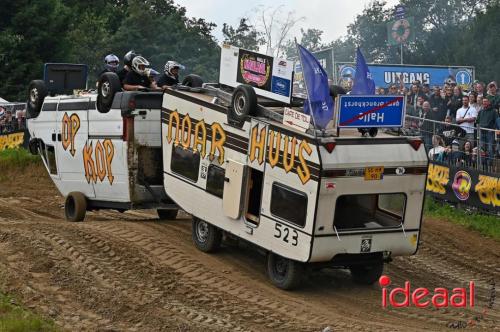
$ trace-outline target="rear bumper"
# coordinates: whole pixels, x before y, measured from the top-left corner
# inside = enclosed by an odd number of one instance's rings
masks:
[[[418,229],[406,230],[403,232],[400,228],[396,230],[387,230],[367,232],[349,233],[350,234],[343,233],[321,236],[314,237],[313,245],[310,262],[323,262],[332,261],[337,254],[365,254],[381,252],[390,252],[392,256],[412,255],[417,252],[419,231]]]

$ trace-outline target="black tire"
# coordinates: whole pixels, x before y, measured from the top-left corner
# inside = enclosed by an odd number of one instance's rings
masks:
[[[210,252],[215,252],[220,248],[222,240],[222,231],[210,224],[198,218],[193,217],[192,226],[192,238],[195,245],[200,251],[209,253]]]
[[[374,263],[369,265],[359,266],[354,266],[350,267],[351,275],[353,281],[359,284],[367,285],[371,285],[378,281],[383,272],[383,267],[384,263],[382,262]]]
[[[30,139],[28,144],[28,148],[29,152],[33,155],[38,155],[38,148],[39,146],[38,139],[34,138],[36,139]]]
[[[267,272],[270,279],[273,284],[277,287],[286,290],[290,290],[298,287],[302,281],[302,277],[304,273],[304,266],[302,263],[292,260],[291,260],[270,252],[267,256]]]
[[[86,198],[82,193],[78,192],[70,192],[66,198],[65,205],[65,216],[68,221],[75,222],[79,222],[84,220],[87,208],[87,202]]]
[[[346,94],[347,93],[345,89],[343,87],[335,85],[330,85],[329,88],[330,96],[335,100],[336,97],[340,95]]]
[[[247,116],[251,115],[255,115],[257,107],[257,97],[254,89],[249,85],[239,85],[235,90],[232,96],[231,107],[229,107],[230,117],[238,122],[242,122],[246,120]]]
[[[190,74],[186,76],[182,82],[182,85],[194,88],[202,87],[203,83],[204,83],[202,78],[199,76],[194,74]]]
[[[111,108],[115,94],[122,90],[121,83],[119,78],[117,74],[112,72],[105,72],[100,76],[98,85],[97,108],[99,112],[103,113],[107,113]]]
[[[30,82],[28,90],[27,113],[27,117],[28,119],[32,118],[36,118],[39,114],[41,110],[44,99],[47,95],[48,91],[44,81],[42,80],[34,80]]]
[[[158,209],[157,212],[158,216],[160,220],[175,220],[177,216],[178,212],[178,209]]]

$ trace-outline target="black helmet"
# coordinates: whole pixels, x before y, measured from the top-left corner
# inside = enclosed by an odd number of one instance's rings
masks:
[[[126,53],[123,59],[124,63],[124,65],[126,65],[130,67],[132,67],[132,62],[133,58],[137,55],[134,50],[130,50],[130,51]]]

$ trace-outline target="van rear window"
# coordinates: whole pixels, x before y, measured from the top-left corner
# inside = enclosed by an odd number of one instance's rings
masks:
[[[177,146],[172,148],[171,168],[172,172],[180,175],[194,182],[198,182],[198,177],[200,162],[200,153],[193,153],[190,149],[185,149],[181,146]]]
[[[335,206],[334,226],[339,230],[344,229],[369,229],[399,227],[403,222],[406,203],[406,196],[402,193],[392,193],[390,194],[373,194],[351,195],[345,195],[338,197]]]

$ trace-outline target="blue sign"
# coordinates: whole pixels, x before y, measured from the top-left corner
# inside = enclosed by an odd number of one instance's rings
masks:
[[[274,93],[289,97],[290,93],[290,80],[284,78],[273,76],[272,79],[271,88],[271,92]]]
[[[382,128],[395,127],[399,127],[403,126],[405,113],[404,100],[404,96],[383,96],[373,95],[369,96],[349,95],[341,95],[339,99],[338,114],[338,119],[337,124],[339,128],[350,128],[373,127]]]
[[[393,65],[367,64],[376,86],[386,88],[392,84],[400,85],[400,78],[407,87],[417,80],[422,84],[428,84],[431,86],[442,86],[449,79],[456,81],[458,85],[465,87],[470,86],[474,78],[474,67],[444,66],[431,66],[409,65]],[[346,72],[350,73],[353,69],[353,63],[345,63],[343,64],[338,64],[338,83],[341,84],[346,80]],[[462,76],[466,82],[462,84]]]
[[[455,77],[457,84],[461,86],[466,85],[470,85],[472,81],[471,73],[465,70],[461,70],[456,73]]]
[[[405,7],[401,5],[398,5],[395,10],[395,17],[396,19],[400,19],[404,18],[405,14]]]

